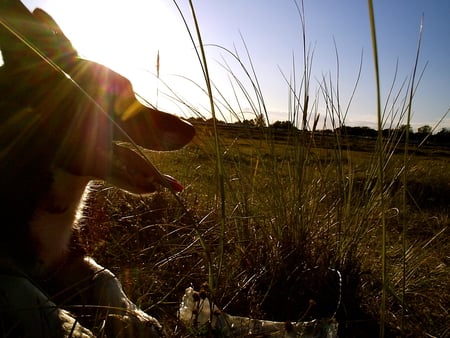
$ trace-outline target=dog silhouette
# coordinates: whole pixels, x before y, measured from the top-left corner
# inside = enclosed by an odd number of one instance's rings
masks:
[[[0,242],[0,335],[14,337],[90,337],[96,334],[105,336],[156,337],[162,333],[158,321],[136,307],[127,297],[115,276],[88,256],[76,239],[76,217],[86,186],[91,179],[103,180],[117,187],[137,194],[153,192],[161,186],[178,191],[182,189],[180,184],[170,176],[160,174],[142,154],[135,145],[148,149],[161,151],[180,149],[193,138],[195,131],[191,125],[177,117],[143,105],[136,98],[129,80],[103,65],[81,58],[55,21],[44,10],[36,9],[31,13],[19,0],[0,0],[0,48],[4,62],[0,72],[0,210],[2,220]],[[72,304],[59,304],[46,294],[68,291],[72,299]],[[82,314],[93,308],[96,315],[93,320],[63,309],[69,305],[77,305]]]

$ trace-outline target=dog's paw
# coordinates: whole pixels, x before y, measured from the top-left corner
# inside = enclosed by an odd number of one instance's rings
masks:
[[[161,326],[157,320],[141,311],[137,311],[126,315],[111,314],[106,317],[104,328],[104,332],[107,337],[132,338],[158,338],[163,336]]]

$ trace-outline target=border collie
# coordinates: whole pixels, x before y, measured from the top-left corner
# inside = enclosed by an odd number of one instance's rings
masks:
[[[119,188],[138,194],[154,192],[160,186],[178,191],[183,188],[171,176],[161,175],[142,154],[139,147],[159,151],[179,149],[188,143],[195,134],[194,128],[188,123],[174,116],[145,106],[136,100],[131,84],[127,79],[104,66],[81,58],[53,19],[44,11],[37,9],[30,13],[19,0],[0,0],[0,47],[4,62],[0,70],[0,214],[2,219],[0,239],[0,336],[21,337],[91,337],[95,334],[111,337],[157,337],[162,333],[158,321],[137,308],[125,295],[119,282],[113,274],[86,255],[76,240],[76,218],[86,186],[91,179],[104,180]],[[77,304],[81,314],[94,308],[96,324],[62,308]],[[73,298],[70,304],[59,302],[46,295],[65,292]]]

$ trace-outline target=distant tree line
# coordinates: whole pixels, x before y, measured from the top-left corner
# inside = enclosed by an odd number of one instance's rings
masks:
[[[425,125],[418,128],[415,133],[410,127],[409,131],[409,138],[411,142],[420,142],[426,138],[428,143],[432,143],[450,146],[450,128],[442,128],[440,131],[432,133],[433,129],[430,125]],[[333,130],[330,129],[317,132],[330,133],[335,133],[337,132],[344,136],[376,138],[378,135],[378,131],[366,126],[357,126],[353,127],[344,125]],[[241,127],[253,127],[266,128],[266,122],[263,115],[259,115],[254,119],[238,121],[230,124],[219,120],[216,120],[217,125],[231,125]],[[384,137],[394,136],[397,138],[405,139],[406,131],[407,126],[403,125],[396,128],[383,129],[382,133]],[[297,129],[291,121],[276,121],[267,127],[279,131],[297,131]],[[199,123],[208,125],[212,125],[214,121],[212,118],[207,120],[200,118],[190,118],[189,121],[193,123]]]
[[[418,128],[416,133],[410,127],[409,131],[409,139],[414,142],[420,142],[426,138],[428,143],[436,143],[446,145],[450,145],[450,128],[443,128],[438,132],[432,133],[433,131],[432,127],[428,125],[425,125]],[[355,127],[344,126],[334,130],[337,131],[344,135],[362,137],[370,137],[374,138],[378,136],[378,131],[367,127]],[[403,125],[399,127],[391,129],[384,129],[382,133],[384,137],[388,137],[394,135],[396,138],[405,139],[406,135],[406,130],[407,126]]]

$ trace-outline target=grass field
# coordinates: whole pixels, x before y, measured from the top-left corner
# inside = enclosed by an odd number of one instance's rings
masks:
[[[335,316],[339,323],[339,337],[446,337],[450,335],[448,306],[450,302],[449,233],[450,149],[408,142],[413,99],[421,73],[417,68],[421,39],[419,35],[416,59],[409,81],[396,93],[392,86],[385,103],[381,97],[373,4],[368,0],[377,86],[377,138],[348,138],[338,128],[345,125],[346,108],[342,107],[338,84],[324,78],[318,93],[310,93],[312,53],[305,48],[308,44],[303,26],[303,67],[287,86],[290,96],[288,119],[296,128],[277,133],[271,128],[242,128],[197,124],[197,136],[189,146],[175,153],[148,153],[148,157],[162,172],[172,174],[185,184],[185,190],[176,197],[167,191],[147,196],[132,196],[102,184],[96,184],[87,205],[83,230],[87,248],[100,263],[112,268],[124,283],[125,290],[141,307],[161,320],[169,336],[181,337],[189,334],[177,320],[176,313],[185,288],[191,285],[198,287],[207,280],[214,302],[231,314],[283,321],[293,321]],[[230,51],[248,78],[240,80],[230,68],[236,94],[243,94],[249,101],[239,105],[254,107],[255,120],[268,120],[268,114],[247,49],[248,64]],[[205,85],[198,84],[208,94],[213,122],[217,106],[232,107],[213,96],[213,90],[220,91],[209,77],[204,47],[191,1],[194,28],[187,27],[205,76]],[[335,133],[323,133],[318,130],[317,100],[321,100]],[[387,124],[395,132],[385,135],[382,131]],[[300,18],[304,17],[302,2],[298,2]]]
[[[443,337],[448,335],[449,278],[449,202],[450,185],[447,175],[450,169],[449,149],[430,149],[416,153],[411,147],[405,191],[402,179],[405,166],[402,152],[394,151],[394,144],[386,142],[386,183],[380,196],[376,182],[375,141],[365,140],[321,139],[321,134],[292,134],[277,140],[266,130],[243,129],[239,135],[232,129],[222,128],[219,133],[223,163],[224,201],[221,198],[212,128],[197,125],[197,135],[193,143],[181,151],[170,153],[149,153],[151,160],[163,172],[172,174],[185,184],[185,190],[179,195],[182,207],[168,191],[144,197],[136,197],[100,184],[88,205],[83,236],[90,251],[99,262],[113,269],[122,281],[127,292],[143,308],[159,318],[172,336],[186,336],[182,326],[177,324],[176,313],[184,289],[192,284],[198,288],[205,280],[211,284],[214,301],[231,314],[284,321],[333,316],[341,299],[336,315],[342,337],[375,337],[379,336],[381,279],[381,212],[386,214],[386,269],[388,284],[386,304],[386,336],[426,336]],[[337,270],[343,278],[340,286]]]

